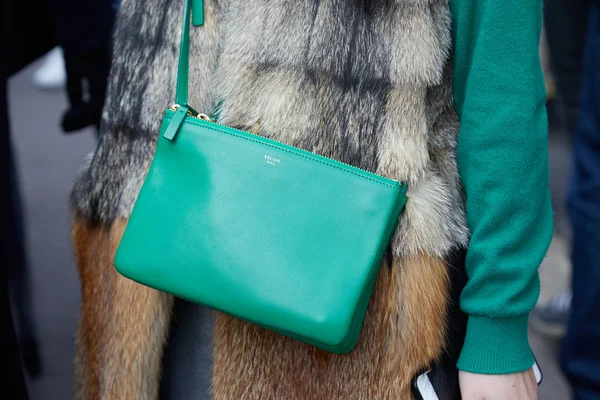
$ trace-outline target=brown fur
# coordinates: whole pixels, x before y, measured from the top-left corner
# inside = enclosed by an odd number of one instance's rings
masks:
[[[444,346],[445,327],[440,321],[446,321],[448,284],[447,267],[442,259],[423,255],[403,260],[394,257],[392,268],[384,262],[378,277],[357,348],[347,355],[333,355],[228,316],[218,313],[215,326],[215,350],[212,389],[214,398],[220,400],[259,399],[409,399],[411,379],[440,355]],[[113,267],[112,261],[126,222],[120,218],[110,227],[92,227],[76,216],[73,233],[76,257],[82,280],[83,299],[77,346],[76,375],[76,399],[157,399],[158,395],[162,350],[168,332],[171,298],[120,276]],[[138,369],[145,373],[132,373]]]
[[[88,400],[99,399],[154,399],[158,397],[162,351],[168,333],[172,298],[168,295],[135,283],[119,275],[113,265],[113,258],[126,224],[123,219],[118,219],[110,226],[90,226],[81,216],[75,216],[73,235],[75,254],[82,282],[82,302],[76,349],[75,376],[75,398]]]
[[[448,277],[445,262],[437,258],[421,256],[408,259],[390,268],[384,261],[367,313],[360,340],[355,350],[347,355],[334,355],[222,314],[217,315],[214,334],[215,342],[214,368],[212,391],[216,400],[266,399],[409,399],[411,379],[440,355],[444,344],[444,326],[440,321],[445,321],[447,309]],[[397,318],[398,314],[402,316],[400,327]],[[394,265],[401,261],[395,258]]]

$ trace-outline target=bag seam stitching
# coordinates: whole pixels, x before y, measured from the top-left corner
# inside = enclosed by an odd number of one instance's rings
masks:
[[[220,129],[202,124],[192,120],[187,116],[182,123],[188,123],[207,129],[237,137],[246,140],[251,141],[264,146],[272,147],[285,152],[313,161],[320,163],[326,166],[334,168],[344,172],[352,174],[359,177],[391,188],[399,192],[402,192],[405,185],[401,183],[395,185],[380,181],[340,167],[307,155],[295,152],[289,149],[281,148],[269,143],[265,143],[257,139],[249,138],[234,132],[230,132],[225,129]],[[167,117],[168,119],[172,119],[172,117]]]

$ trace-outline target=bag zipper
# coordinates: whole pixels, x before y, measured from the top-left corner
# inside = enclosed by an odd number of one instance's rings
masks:
[[[187,111],[187,115],[193,118],[228,128],[241,133],[248,134],[264,139],[267,138],[266,137],[250,132],[242,130],[225,125],[219,123],[205,114],[197,112],[191,108]],[[342,161],[332,159],[332,158],[320,155],[318,157],[322,157],[330,161],[343,164],[351,168],[355,168],[369,174],[392,181],[393,182],[398,183],[402,186],[407,186],[396,179],[386,177],[346,163]],[[181,105],[175,104],[168,108],[172,111],[177,111]],[[271,140],[277,143],[286,146],[290,146],[286,144],[270,138],[267,139]],[[318,154],[308,151],[312,154],[316,155]]]

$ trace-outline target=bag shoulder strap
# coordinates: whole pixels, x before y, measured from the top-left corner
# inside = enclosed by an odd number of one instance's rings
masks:
[[[192,21],[195,26],[201,26],[204,22],[204,7],[203,0],[184,0],[185,6],[183,17],[183,24],[181,34],[179,54],[175,104],[188,106],[188,83],[190,40],[190,10],[192,10]]]

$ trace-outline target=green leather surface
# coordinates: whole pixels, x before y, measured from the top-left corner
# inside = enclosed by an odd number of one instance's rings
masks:
[[[171,141],[159,135],[156,153],[131,215],[115,257],[115,266],[121,274],[143,284],[171,293],[179,297],[214,308],[333,352],[341,353],[350,351],[356,343],[380,263],[405,201],[405,186],[374,174],[257,136],[187,116]],[[165,132],[175,113],[168,109],[160,133]]]
[[[185,105],[181,105],[175,112],[169,123],[164,130],[163,137],[169,140],[173,140],[177,134],[186,117],[189,110],[189,107]]]
[[[192,6],[191,0],[185,0],[185,4],[183,16],[182,32],[181,34],[177,76],[176,93],[176,103],[182,105],[188,105],[188,83],[189,61],[190,33],[190,10]],[[195,1],[197,4],[197,0],[193,0]]]
[[[202,0],[192,0],[192,24],[195,26],[199,26],[203,25],[204,21],[204,1]]]

